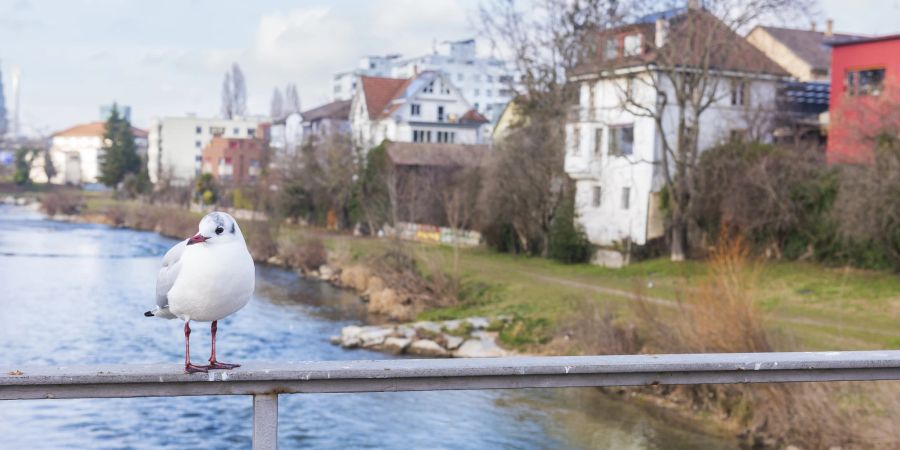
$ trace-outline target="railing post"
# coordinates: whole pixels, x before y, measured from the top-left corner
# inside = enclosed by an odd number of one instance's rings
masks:
[[[252,450],[275,450],[277,447],[278,403],[278,394],[253,394],[253,422],[252,445]]]

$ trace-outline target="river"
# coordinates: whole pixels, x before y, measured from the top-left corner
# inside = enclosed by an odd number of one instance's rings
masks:
[[[155,234],[96,225],[54,222],[29,209],[0,205],[0,370],[11,371],[30,365],[177,363],[183,360],[182,322],[142,317],[154,304],[155,278],[162,254],[176,241]],[[279,408],[279,443],[282,448],[436,448],[459,449],[510,448],[666,448],[734,448],[734,443],[687,430],[634,405],[609,398],[592,389],[531,389],[513,390],[287,395],[281,396]],[[249,396],[7,401],[0,407],[0,448],[19,449],[105,448],[118,449],[167,448],[250,448],[252,402]],[[385,359],[393,356],[365,350],[345,350],[327,343],[345,325],[363,322],[364,312],[356,296],[319,282],[302,279],[289,270],[257,266],[257,290],[248,307],[219,323],[218,353],[221,360],[231,362],[256,360],[285,361],[361,359]],[[208,326],[198,323],[193,327],[192,346],[196,361],[204,361],[209,351]]]

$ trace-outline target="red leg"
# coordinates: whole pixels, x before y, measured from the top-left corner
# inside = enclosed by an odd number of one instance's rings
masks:
[[[191,331],[189,325],[189,321],[185,321],[184,331],[185,337],[185,373],[207,372],[208,369],[204,366],[193,365],[190,361],[189,338]]]
[[[210,369],[232,369],[240,366],[239,364],[235,364],[221,363],[216,360],[216,341],[217,325],[217,321],[213,321],[211,325],[211,336],[212,340],[211,349],[211,356],[209,360],[210,363],[207,367]]]

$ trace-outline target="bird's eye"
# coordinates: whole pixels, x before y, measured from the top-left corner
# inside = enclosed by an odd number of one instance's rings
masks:
[[[215,230],[215,232],[217,235],[222,234],[224,230],[223,227],[217,227]]]

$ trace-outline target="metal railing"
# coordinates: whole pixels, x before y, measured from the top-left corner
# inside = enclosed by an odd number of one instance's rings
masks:
[[[702,354],[559,357],[518,357],[471,359],[412,359],[365,361],[330,361],[283,363],[251,363],[231,371],[212,371],[206,374],[184,374],[182,365],[113,365],[4,368],[0,375],[0,400],[219,395],[253,395],[253,449],[275,449],[277,442],[278,395],[298,393],[341,393],[477,389],[490,389],[728,383],[800,382],[900,380],[900,351],[855,351],[846,352]]]

